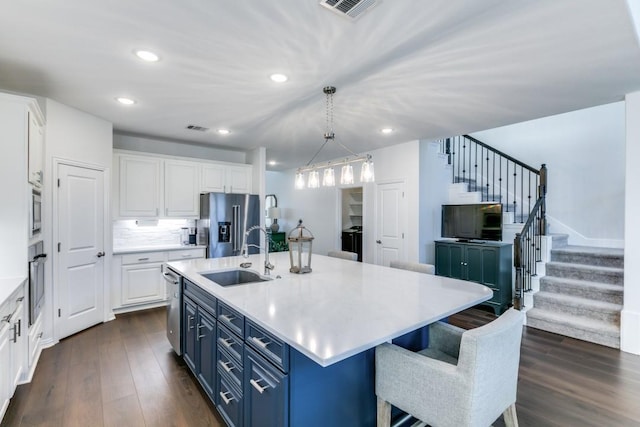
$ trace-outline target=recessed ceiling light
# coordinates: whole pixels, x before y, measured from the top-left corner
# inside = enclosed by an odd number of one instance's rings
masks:
[[[275,166],[277,163],[276,161],[272,160],[267,163],[271,166]]]
[[[392,128],[385,128],[381,129],[381,131],[383,134],[389,134],[393,132],[395,130]]]
[[[125,105],[132,105],[136,103],[136,101],[130,98],[122,97],[117,97],[116,100],[117,101],[122,104]]]
[[[217,132],[221,135],[227,135],[231,132],[227,129],[217,129]]]
[[[147,62],[156,62],[160,60],[159,56],[153,52],[146,50],[135,50],[134,53],[137,57]]]
[[[288,77],[286,75],[278,73],[274,73],[276,74],[272,74],[270,77],[271,80],[277,83],[282,83],[287,81],[288,79]]]

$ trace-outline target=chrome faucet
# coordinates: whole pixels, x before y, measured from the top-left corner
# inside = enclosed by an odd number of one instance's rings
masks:
[[[257,225],[251,227],[247,229],[245,233],[244,246],[242,252],[243,257],[248,258],[248,247],[255,247],[259,249],[263,249],[265,254],[264,271],[264,275],[270,275],[270,271],[274,269],[274,265],[270,263],[269,258],[269,236],[267,230]],[[263,232],[265,236],[264,248],[262,248],[258,245],[252,244],[247,243],[247,238],[251,231],[258,230]]]

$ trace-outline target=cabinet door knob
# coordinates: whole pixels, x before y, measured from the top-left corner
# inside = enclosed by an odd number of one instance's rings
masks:
[[[382,241],[380,240],[376,240],[377,245],[378,244],[382,244]]]
[[[96,257],[100,258],[105,256],[105,252],[101,251],[97,253],[96,256]]]

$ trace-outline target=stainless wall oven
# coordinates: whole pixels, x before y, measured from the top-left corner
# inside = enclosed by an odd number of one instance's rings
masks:
[[[45,291],[44,280],[44,262],[46,261],[47,255],[43,251],[43,242],[39,241],[30,246],[28,250],[29,270],[29,325],[31,325],[37,320],[38,316],[42,309],[44,302]]]

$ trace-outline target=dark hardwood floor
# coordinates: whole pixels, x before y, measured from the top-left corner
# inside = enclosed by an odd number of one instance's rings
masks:
[[[31,383],[19,386],[5,416],[1,426],[119,426],[226,426],[182,361],[174,354],[165,336],[166,324],[165,309],[161,308],[120,315],[113,321],[96,326],[63,340],[53,347],[43,351]]]
[[[56,346],[44,350],[32,382],[19,387],[0,426],[225,426],[221,419],[181,360],[174,355],[165,336],[165,309],[155,309],[118,316],[115,321],[102,324],[63,340]],[[640,358],[609,348],[525,327],[522,345],[517,411],[521,427],[556,426],[640,426]],[[496,318],[490,311],[471,309],[450,318],[450,322],[466,329],[480,326]],[[500,418],[493,426],[505,426]]]

